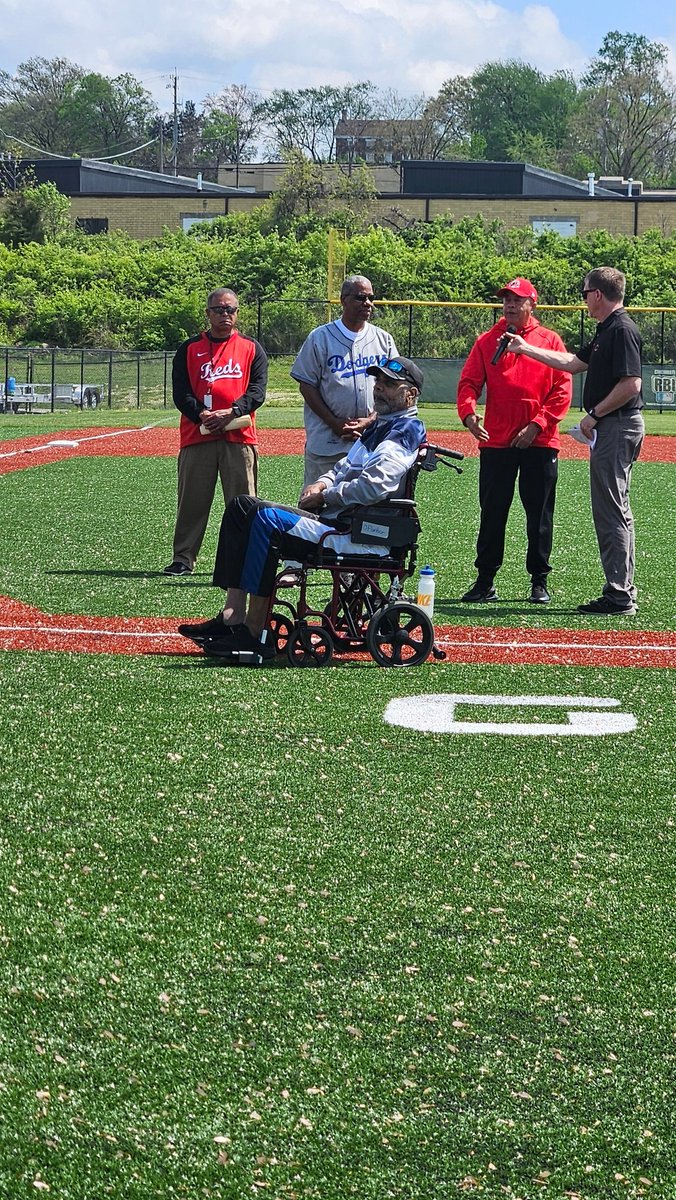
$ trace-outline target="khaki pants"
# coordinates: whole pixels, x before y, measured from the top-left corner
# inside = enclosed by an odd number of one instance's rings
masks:
[[[343,449],[339,454],[327,456],[314,454],[306,448],[304,456],[304,475],[303,488],[313,483],[330,470],[348,453],[353,443],[345,440]]]
[[[173,545],[173,560],[183,563],[192,569],[197,558],[206,529],[215,492],[217,479],[220,478],[225,505],[238,494],[256,495],[258,454],[255,446],[219,440],[185,447],[180,450],[178,458],[178,491],[177,514]]]

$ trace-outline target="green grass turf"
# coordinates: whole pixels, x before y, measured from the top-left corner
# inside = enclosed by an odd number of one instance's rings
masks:
[[[445,663],[397,673],[355,664],[314,672],[226,670],[197,659],[6,653],[0,657],[2,790],[0,901],[1,968],[0,1196],[34,1195],[42,1182],[58,1197],[270,1197],[441,1200],[454,1196],[608,1200],[645,1195],[674,1200],[673,983],[673,679],[666,671],[485,667]],[[218,525],[214,514],[197,575],[174,584],[154,572],[167,560],[173,521],[173,459],[71,459],[3,477],[4,520],[0,538],[0,591],[55,612],[200,617],[217,607],[208,574]],[[476,461],[460,477],[441,471],[421,479],[422,555],[439,569],[437,620],[598,628],[569,610],[599,579],[583,462],[563,462],[557,512],[556,591],[551,613],[525,604],[523,519],[515,503],[500,586],[506,603],[470,613],[452,600],[470,579],[476,529]],[[413,733],[383,725],[382,712],[391,697],[441,692],[612,696],[639,719],[636,733],[606,739],[459,737]],[[641,615],[621,628],[666,628],[672,622],[670,467],[645,463],[637,468],[632,495],[638,530]],[[290,500],[301,480],[298,458],[264,459],[262,491]]]
[[[674,689],[666,671],[441,666],[391,673],[372,665],[312,671],[231,671],[194,659],[3,654],[2,756],[11,765],[2,799],[0,1195],[29,1197],[43,1183],[57,1197],[275,1197],[443,1200],[456,1196],[614,1200],[640,1196],[674,1198],[673,983],[673,746],[666,736]],[[396,730],[381,723],[385,704],[393,696],[443,691],[613,696],[638,717],[637,733],[607,739],[448,737]]]
[[[196,574],[185,581],[167,580],[160,570],[170,560],[174,518],[175,462],[172,458],[109,458],[72,458],[6,475],[2,480],[4,511],[13,515],[0,527],[0,591],[51,612],[192,617],[212,614],[221,597],[209,585],[222,504],[215,503]],[[430,562],[437,570],[436,620],[443,623],[595,628],[608,626],[604,619],[584,617],[575,612],[576,605],[601,593],[602,579],[589,507],[587,463],[581,460],[562,461],[557,499],[551,605],[543,609],[526,603],[530,583],[525,571],[525,532],[523,511],[516,499],[508,523],[505,564],[497,579],[501,604],[468,607],[458,600],[474,579],[475,538],[478,525],[478,459],[466,459],[462,477],[442,468],[420,477],[417,495],[423,527],[418,565]],[[640,613],[621,627],[656,629],[673,628],[674,608],[672,556],[673,514],[673,466],[645,462],[637,466],[631,492],[637,531],[637,578],[640,594]],[[301,483],[301,462],[296,456],[262,458],[260,492],[267,497],[294,503]],[[327,587],[322,576],[315,587]]]

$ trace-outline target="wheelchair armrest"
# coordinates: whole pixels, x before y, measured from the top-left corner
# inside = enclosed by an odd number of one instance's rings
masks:
[[[401,508],[411,509],[415,508],[415,501],[408,498],[398,498],[390,497],[386,499],[372,504],[364,505],[354,505],[348,506],[342,509],[337,519],[340,520],[344,515],[349,518],[359,514],[367,510],[387,511],[388,509]]]

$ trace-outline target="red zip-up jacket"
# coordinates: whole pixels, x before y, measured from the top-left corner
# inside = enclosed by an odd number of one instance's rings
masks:
[[[476,404],[485,385],[486,391],[484,423],[490,441],[480,444],[480,448],[507,448],[519,431],[532,421],[541,428],[531,445],[560,449],[558,424],[568,411],[572,395],[572,375],[547,367],[527,357],[505,353],[495,365],[490,364],[499,338],[506,331],[508,322],[503,318],[490,330],[478,337],[462,370],[458,386],[457,407],[461,421],[476,411]],[[517,332],[529,343],[552,350],[565,351],[565,345],[557,333],[543,326],[532,315],[525,326]]]
[[[180,447],[217,440],[256,445],[255,410],[264,402],[267,384],[268,364],[265,352],[256,340],[234,330],[228,339],[216,340],[205,332],[189,339],[179,347],[173,360],[172,377],[173,402],[181,413],[180,428]],[[205,396],[211,393],[213,410],[233,408],[234,415],[251,415],[251,426],[229,432],[202,435],[199,429]]]

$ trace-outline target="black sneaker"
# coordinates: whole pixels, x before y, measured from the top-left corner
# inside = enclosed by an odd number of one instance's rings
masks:
[[[264,642],[252,634],[246,625],[239,625],[231,627],[230,635],[219,635],[206,638],[202,644],[205,654],[215,657],[229,657],[241,652],[246,652],[260,655],[262,659],[267,660],[276,657],[277,652],[275,639],[268,637]]]
[[[550,603],[551,597],[544,583],[540,582],[534,582],[533,581],[529,598],[529,602],[536,604],[546,604]]]
[[[234,627],[224,624],[222,612],[214,618],[200,623],[183,623],[178,626],[178,633],[195,642],[199,645],[208,638],[217,636],[228,637]]]
[[[632,616],[638,612],[636,604],[617,605],[604,596],[602,596],[597,599],[578,606],[577,611],[584,614],[593,615],[600,615],[615,616],[619,615]]]
[[[277,577],[276,582],[277,588],[291,588],[300,586],[302,575],[299,569],[291,567],[286,567]]]
[[[493,584],[477,580],[471,589],[466,592],[461,598],[462,602],[471,603],[475,603],[495,601],[499,599]]]
[[[193,568],[184,563],[177,560],[175,560],[163,569],[163,574],[167,576],[178,577],[192,574]]]

